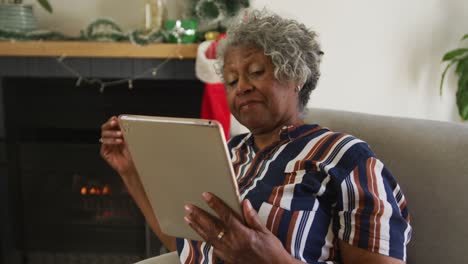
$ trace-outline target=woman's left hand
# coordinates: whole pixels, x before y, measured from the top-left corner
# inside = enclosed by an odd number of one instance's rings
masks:
[[[242,202],[242,208],[245,224],[243,224],[240,217],[220,199],[211,193],[203,193],[203,198],[211,208],[215,211],[219,218],[214,217],[205,211],[193,205],[185,205],[186,214],[185,220],[205,241],[213,246],[215,255],[227,263],[291,263],[296,261],[285,249],[279,239],[264,226],[256,212],[247,199]]]

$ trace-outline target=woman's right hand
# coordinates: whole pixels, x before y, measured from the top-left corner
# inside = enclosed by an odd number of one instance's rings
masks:
[[[126,180],[125,177],[129,177],[131,175],[136,175],[137,172],[130,154],[128,147],[123,138],[123,135],[116,116],[113,116],[101,126],[101,138],[100,140],[102,144],[101,146],[100,153],[104,160],[118,173]]]
[[[146,220],[152,229],[165,246],[165,247],[171,251],[176,250],[176,240],[174,237],[164,234],[160,229],[158,220],[155,215],[149,202],[139,178],[127,145],[123,138],[123,134],[119,125],[117,117],[113,116],[101,126],[101,146],[100,153],[103,158],[122,178],[129,192],[142,212]]]

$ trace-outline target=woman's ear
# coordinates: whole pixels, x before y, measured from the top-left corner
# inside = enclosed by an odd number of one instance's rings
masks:
[[[299,93],[302,89],[304,85],[303,83],[294,83],[295,91],[297,93]]]

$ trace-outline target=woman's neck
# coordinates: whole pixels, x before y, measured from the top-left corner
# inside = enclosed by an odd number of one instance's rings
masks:
[[[281,123],[281,124],[266,132],[252,133],[255,145],[260,152],[262,150],[280,139],[281,130],[285,128],[285,127],[289,128],[290,126],[297,127],[298,127],[304,124],[303,120],[301,119],[296,119],[296,120],[288,122]]]

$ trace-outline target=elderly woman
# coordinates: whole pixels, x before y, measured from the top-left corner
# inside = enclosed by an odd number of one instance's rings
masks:
[[[206,202],[217,213],[215,217],[190,204],[185,206],[186,214],[185,221],[208,242],[191,241],[181,238],[173,238],[161,232],[157,218],[152,212],[121,134],[116,118],[113,117],[102,126],[102,142],[101,155],[121,176],[154,231],[169,250],[177,249],[182,263],[312,263],[404,263],[406,256],[406,245],[410,238],[411,229],[405,199],[398,184],[384,165],[375,156],[366,143],[352,136],[334,132],[315,124],[304,124],[302,117],[311,92],[316,86],[319,76],[319,64],[322,53],[314,32],[297,22],[264,12],[253,11],[245,17],[241,23],[232,27],[218,48],[220,68],[225,84],[228,104],[232,113],[238,121],[249,129],[250,133],[234,137],[228,143],[242,200],[242,208],[245,222],[219,199],[210,193],[202,193]]]

